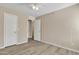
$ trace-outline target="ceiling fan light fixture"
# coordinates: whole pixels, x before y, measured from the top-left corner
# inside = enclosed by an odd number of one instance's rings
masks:
[[[39,10],[38,6],[37,8],[36,6],[36,10]]]
[[[33,5],[32,8],[34,11],[36,7]]]
[[[32,5],[32,9],[37,11],[38,9],[39,11],[39,7],[36,5]]]

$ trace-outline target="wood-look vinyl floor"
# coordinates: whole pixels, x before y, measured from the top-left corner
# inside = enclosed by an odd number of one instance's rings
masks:
[[[16,45],[4,48],[5,49],[0,49],[0,55],[79,55],[79,53],[68,50],[61,48],[51,45],[40,42],[36,41],[30,41],[30,42],[18,45]]]

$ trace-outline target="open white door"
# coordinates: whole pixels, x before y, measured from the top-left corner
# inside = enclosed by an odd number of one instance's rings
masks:
[[[16,34],[17,30],[17,16],[12,14],[4,13],[4,45],[5,47],[10,46],[16,44],[17,40],[17,32]]]
[[[40,37],[41,30],[40,32],[41,28],[40,30],[41,26],[40,28],[41,23],[40,25],[40,19],[36,20],[34,22],[34,40],[40,41],[41,37],[40,39],[41,35]]]

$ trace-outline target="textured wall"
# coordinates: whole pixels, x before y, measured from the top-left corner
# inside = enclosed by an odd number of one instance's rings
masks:
[[[41,27],[41,41],[46,42],[48,42],[59,46],[71,49],[78,51],[79,51],[79,5],[78,4],[73,6],[57,11],[56,11],[52,13],[48,14],[38,17],[39,18],[41,19],[41,24],[42,22]]]

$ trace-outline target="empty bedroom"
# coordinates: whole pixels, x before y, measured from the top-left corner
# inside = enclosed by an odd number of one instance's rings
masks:
[[[79,3],[0,3],[0,55],[79,55]]]

